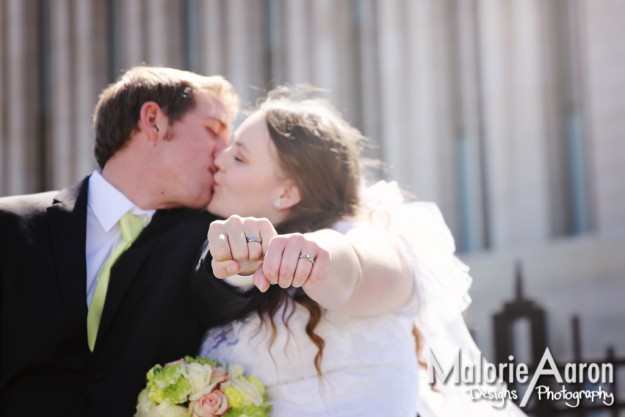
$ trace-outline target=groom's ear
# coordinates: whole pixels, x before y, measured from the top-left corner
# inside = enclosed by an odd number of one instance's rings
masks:
[[[139,129],[144,132],[151,141],[156,141],[165,134],[168,122],[166,117],[161,108],[156,102],[148,101],[141,106],[138,125]]]
[[[295,182],[291,180],[287,180],[283,186],[282,192],[279,198],[279,204],[276,204],[276,208],[281,209],[289,209],[298,204],[301,200],[300,190]]]

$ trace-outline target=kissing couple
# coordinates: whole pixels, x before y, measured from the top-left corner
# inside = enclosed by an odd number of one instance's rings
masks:
[[[366,182],[363,152],[367,139],[328,103],[294,88],[278,87],[239,125],[231,140],[232,125],[239,112],[239,99],[232,85],[221,76],[205,76],[178,69],[141,66],[130,69],[101,93],[94,112],[95,156],[99,168],[75,185],[60,191],[0,198],[0,415],[99,416],[143,415],[136,402],[150,368],[193,354],[241,366],[264,384],[274,417],[301,416],[444,416],[441,408],[430,415],[419,393],[437,391],[423,384],[425,351],[437,347],[425,319],[440,313],[458,320],[468,304],[469,270],[456,257],[452,236],[435,204],[424,202],[405,203],[396,183]],[[523,415],[512,405],[497,415]],[[458,345],[475,347],[469,335]],[[199,415],[197,409],[188,409],[185,415]],[[429,291],[442,284],[446,291]],[[438,333],[451,331],[439,326]]]

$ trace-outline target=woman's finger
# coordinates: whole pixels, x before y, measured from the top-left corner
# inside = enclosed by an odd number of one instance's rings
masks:
[[[303,236],[299,234],[293,234],[284,236],[286,243],[281,262],[279,271],[278,284],[281,288],[287,288],[292,286],[295,273],[299,258],[304,242]]]
[[[314,263],[310,272],[306,280],[302,285],[306,287],[311,286],[318,282],[327,273],[331,263],[331,256],[329,252],[325,249],[321,248],[317,248],[317,252],[314,259]]]
[[[286,242],[280,235],[270,240],[263,260],[262,269],[264,275],[271,285],[277,284],[279,275],[280,267]]]
[[[274,237],[278,235],[272,223],[268,219],[264,218],[259,218],[261,219],[256,219],[258,224],[259,231],[262,242],[262,250],[263,254],[266,254],[268,249],[269,244]]]
[[[315,261],[318,248],[314,245],[308,244],[302,247],[302,250],[298,256],[298,259],[293,279],[292,286],[298,288],[304,285],[308,278],[313,268]]]
[[[256,271],[253,276],[253,281],[254,285],[258,288],[258,290],[264,293],[265,292],[269,289],[270,285],[269,281],[265,276],[263,272],[263,268],[261,267],[256,270]]]

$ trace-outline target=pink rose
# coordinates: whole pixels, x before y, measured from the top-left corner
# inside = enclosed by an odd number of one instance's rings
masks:
[[[210,381],[211,384],[218,384],[227,380],[227,378],[228,374],[226,368],[216,367],[212,370]]]
[[[225,414],[229,407],[227,397],[222,391],[216,389],[202,397],[197,401],[190,404],[192,408],[193,414],[194,417],[212,417],[221,416]]]

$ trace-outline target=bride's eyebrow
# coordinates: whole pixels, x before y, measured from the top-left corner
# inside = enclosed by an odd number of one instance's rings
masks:
[[[246,145],[245,144],[238,141],[236,143],[235,141],[235,146],[239,149],[243,151],[245,153],[250,154],[250,152]]]

